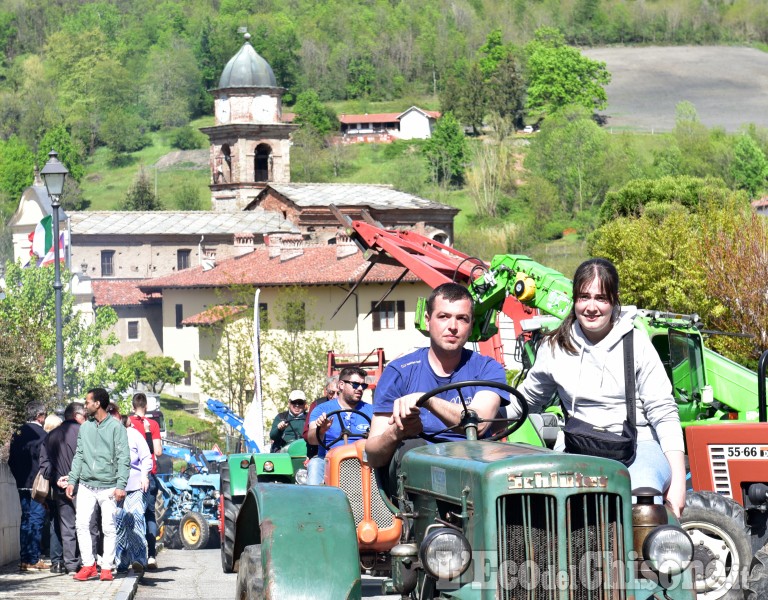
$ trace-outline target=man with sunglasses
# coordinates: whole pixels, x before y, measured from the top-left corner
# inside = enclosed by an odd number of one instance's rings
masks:
[[[394,482],[394,472],[398,469],[399,457],[413,445],[424,444],[424,440],[408,441],[421,433],[434,434],[459,423],[463,410],[457,390],[452,390],[431,398],[420,408],[415,405],[423,394],[443,385],[465,381],[482,380],[507,383],[503,366],[493,359],[464,348],[472,330],[474,302],[467,289],[457,283],[445,283],[434,289],[427,302],[426,321],[431,345],[391,361],[385,369],[378,383],[374,400],[374,414],[370,434],[366,444],[366,454],[371,467],[390,467],[390,479]],[[508,404],[508,394],[495,388],[475,386],[462,389],[462,395],[481,419],[495,418],[501,404]],[[464,431],[451,431],[441,434],[439,441],[464,439]],[[488,424],[481,424],[478,431],[480,438],[488,434]]]
[[[365,381],[366,373],[361,367],[346,367],[340,372],[338,386],[338,397],[328,401],[316,407],[310,415],[310,423],[308,433],[308,443],[318,445],[319,440],[336,441],[330,445],[330,449],[346,442],[342,439],[336,439],[342,436],[342,422],[345,429],[359,435],[366,433],[369,428],[369,421],[359,414],[348,412],[344,412],[331,417],[326,416],[331,412],[340,410],[345,411],[356,410],[372,418],[373,414],[371,405],[362,400],[363,391],[369,386]],[[308,485],[322,485],[324,478],[326,448],[320,445],[318,449],[318,455],[310,460],[308,468]]]

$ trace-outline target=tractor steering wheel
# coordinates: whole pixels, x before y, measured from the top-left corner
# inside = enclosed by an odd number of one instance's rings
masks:
[[[366,438],[371,425],[371,418],[361,411],[353,409],[342,409],[328,412],[325,417],[327,418],[344,413],[357,414],[363,417],[368,423],[368,431],[361,433],[351,431],[344,422],[343,419],[339,419],[341,431],[339,436],[329,442],[326,443],[325,438],[321,438],[318,434],[318,444],[323,447],[326,451],[330,450],[332,446],[345,437],[350,438]]]
[[[508,418],[478,419],[478,423],[509,423],[506,427],[491,436],[481,439],[489,441],[497,441],[512,434],[521,427],[527,418],[529,410],[528,402],[517,389],[504,383],[484,380],[472,380],[452,383],[436,388],[422,395],[417,401],[416,406],[420,408],[431,398],[445,391],[457,390],[464,410],[463,416],[469,410],[465,399],[460,390],[466,387],[490,387],[509,392],[516,399],[522,414],[515,419]],[[419,436],[433,443],[443,441],[436,438],[449,431],[453,430],[458,426],[450,426],[432,434],[421,433]]]

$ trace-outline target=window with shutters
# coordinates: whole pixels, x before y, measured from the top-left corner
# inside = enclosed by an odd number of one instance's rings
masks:
[[[111,250],[102,250],[101,253],[101,277],[109,277],[114,276],[114,259],[115,251]]]
[[[183,370],[185,374],[184,385],[188,386],[191,385],[191,361],[187,360],[183,360]]]
[[[396,301],[383,301],[379,303],[373,301],[371,304],[374,331],[389,330],[405,330],[405,303],[401,300]]]
[[[128,340],[139,340],[139,320],[132,320],[127,322],[127,334]]]
[[[175,304],[175,326],[178,330],[183,328],[182,322],[183,320],[183,304]]]
[[[179,271],[187,269],[190,267],[191,250],[187,249],[178,249],[177,252],[177,270]]]

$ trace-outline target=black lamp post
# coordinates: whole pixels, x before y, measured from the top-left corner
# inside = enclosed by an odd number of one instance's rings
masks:
[[[48,160],[41,172],[41,174],[51,200],[53,223],[54,267],[55,312],[56,344],[56,377],[59,399],[63,400],[64,384],[63,349],[62,326],[62,287],[60,269],[59,222],[60,197],[63,191],[64,185],[68,170],[58,159],[58,153],[51,149]]]

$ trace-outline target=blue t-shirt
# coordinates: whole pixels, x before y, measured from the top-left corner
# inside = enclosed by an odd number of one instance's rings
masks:
[[[341,435],[341,428],[340,421],[342,420],[348,430],[361,435],[369,430],[371,424],[361,416],[355,413],[346,412],[332,416],[333,421],[325,435],[325,439],[329,442],[335,439]],[[338,410],[343,410],[337,398],[334,398],[315,407],[310,414],[310,423],[312,423],[324,413],[329,413]],[[371,419],[373,415],[372,405],[360,400],[353,408],[365,414]],[[318,457],[323,458],[327,453],[326,449],[319,445],[318,448]],[[342,438],[329,447],[332,448],[344,444],[344,440]],[[355,438],[350,438],[350,443],[358,440]]]
[[[440,386],[465,381],[484,380],[507,384],[503,366],[493,359],[464,348],[461,359],[455,371],[448,377],[437,376],[429,363],[428,358],[429,348],[422,348],[412,353],[393,360],[387,365],[376,387],[373,405],[373,413],[391,414],[395,399],[414,393],[426,393]],[[484,386],[470,386],[457,390],[452,390],[441,393],[437,397],[450,402],[460,404],[459,392],[468,405],[476,393],[482,390],[488,390],[498,394],[501,399],[501,405],[509,405],[509,394],[503,390]],[[420,410],[424,434],[433,434],[446,428],[445,424],[423,406]],[[441,440],[465,439],[463,433],[447,432],[439,436]]]

